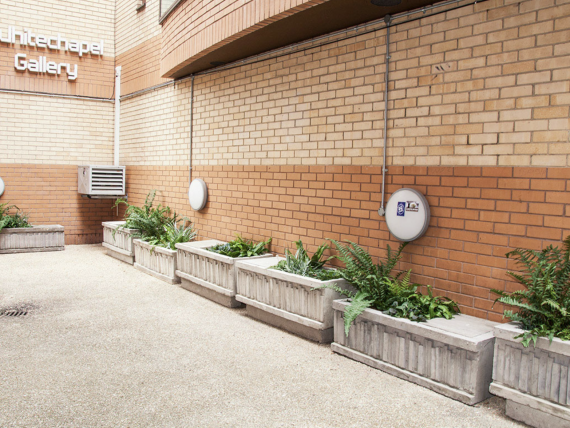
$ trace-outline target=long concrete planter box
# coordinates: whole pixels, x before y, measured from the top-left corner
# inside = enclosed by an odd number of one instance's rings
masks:
[[[102,245],[107,249],[107,254],[113,257],[130,264],[134,263],[133,233],[137,232],[137,229],[120,228],[127,222],[123,221],[113,221],[111,222],[103,222],[103,241]]]
[[[236,291],[235,261],[272,257],[271,253],[258,256],[243,258],[233,258],[209,251],[207,249],[218,244],[225,244],[225,242],[214,240],[208,240],[180,244],[176,245],[178,252],[178,269],[176,273],[182,280],[181,286],[186,289],[225,306],[234,308],[244,306],[235,299]]]
[[[33,252],[60,251],[65,249],[64,227],[60,225],[41,225],[27,228],[5,228],[0,231],[0,254]]]
[[[331,343],[333,336],[333,317],[332,302],[340,297],[339,293],[329,289],[311,290],[315,287],[327,283],[335,283],[340,287],[348,287],[348,283],[342,279],[331,280],[325,282],[268,268],[277,264],[284,257],[271,257],[261,259],[236,262],[237,276],[237,301],[244,303],[250,316],[308,339],[323,343]]]
[[[333,351],[393,375],[420,385],[467,404],[473,405],[489,397],[489,386],[492,374],[494,342],[493,328],[498,324],[466,315],[457,315],[451,321],[441,318],[419,323],[405,319],[388,316],[377,310],[368,309],[356,319],[351,327],[348,338],[345,334],[343,314],[350,303],[346,299],[334,301],[334,342],[331,346]]]
[[[522,347],[521,340],[513,338],[523,332],[514,322],[496,327],[494,331],[495,337],[495,354],[493,370],[493,381],[490,387],[491,393],[502,397],[506,399],[506,414],[510,417],[537,428],[570,428],[570,343],[556,338],[550,343],[548,338],[539,338],[535,347],[532,343],[526,348]]]
[[[146,242],[136,238],[133,242],[135,257],[134,267],[146,273],[171,284],[176,284],[180,283],[180,278],[176,275],[177,263],[177,251],[151,245]]]

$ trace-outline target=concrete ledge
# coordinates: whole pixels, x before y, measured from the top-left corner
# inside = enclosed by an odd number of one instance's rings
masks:
[[[35,252],[57,251],[61,251],[65,249],[64,227],[60,225],[42,225],[26,228],[5,228],[0,231],[0,254]]]
[[[495,329],[495,357],[493,363],[493,381],[490,387],[491,392],[507,399],[507,405],[510,410],[509,416],[535,427],[570,427],[570,343],[554,338],[551,344],[547,338],[539,338],[535,347],[532,341],[526,349],[521,343],[521,339],[513,338],[523,332],[516,323],[498,325]],[[563,420],[561,425],[558,419]]]
[[[208,251],[208,248],[221,244],[226,244],[226,242],[217,240],[207,240],[203,241],[198,241],[180,244],[176,244],[176,248],[179,250],[199,255],[222,262],[228,264],[233,264],[233,258],[210,251]]]
[[[557,417],[515,402],[511,400],[506,400],[506,415],[515,420],[522,422],[526,425],[538,428],[568,428],[569,424],[568,420],[559,418]]]
[[[493,352],[494,337],[491,330],[497,324],[467,316],[458,316],[451,320],[440,319],[433,323],[415,323],[406,319],[390,317],[376,310],[368,309],[354,321],[347,338],[344,331],[344,312],[350,303],[346,300],[337,300],[332,304],[335,310],[334,323],[334,339],[333,350],[337,350],[344,355],[430,389],[466,404],[473,405],[489,397],[489,386],[492,376]]]
[[[225,242],[213,240],[177,244],[177,275],[186,280],[184,288],[230,308],[244,306],[235,299],[236,289],[236,282],[235,263],[239,260],[263,259],[272,256],[268,254],[245,258],[233,258],[209,251],[208,248],[218,244],[225,244]]]
[[[172,284],[176,284],[180,283],[180,278],[176,275],[177,265],[177,252],[172,250],[157,246],[153,246],[142,240],[134,239],[133,244],[135,255],[135,262],[134,266],[138,269],[155,277]]]
[[[237,308],[244,307],[244,305],[236,300],[235,296],[226,295],[205,287],[190,280],[189,281],[183,272],[177,271],[177,273],[181,278],[181,287],[189,291],[212,301],[226,307],[233,308]]]
[[[303,317],[275,307],[245,297],[237,294],[236,298],[238,301],[272,315],[305,327],[315,330],[324,330],[324,324],[309,318]]]
[[[44,233],[53,232],[59,233],[64,232],[64,226],[58,225],[39,225],[30,227],[22,228],[5,228],[0,231],[0,234],[32,234],[42,232]]]
[[[126,221],[108,221],[106,222],[102,222],[102,226],[107,227],[111,229],[117,229],[122,226],[126,224]],[[139,230],[136,229],[126,228],[123,227],[118,230],[122,230],[128,233],[133,233]]]
[[[393,365],[374,358],[334,342],[331,345],[332,351],[380,370],[407,381],[409,381],[469,405],[475,404],[473,394],[469,394],[465,392],[431,380]]]
[[[331,343],[333,336],[333,329],[331,328],[323,330],[312,328],[270,313],[251,305],[246,305],[246,311],[247,315],[255,319],[306,339],[320,343]]]
[[[102,246],[113,252],[120,254],[124,256],[129,256],[134,257],[134,253],[132,251],[128,251],[121,248],[115,246],[106,242],[102,242]]]
[[[570,357],[570,341],[564,341],[558,338],[554,338],[551,343],[547,337],[539,337],[536,344],[531,346],[535,349],[538,349]],[[515,343],[522,343],[522,338],[515,339],[515,336],[525,333],[516,323],[510,322],[512,323],[497,325],[494,329],[494,334],[496,338]]]
[[[283,257],[275,256],[270,258],[258,259],[236,259],[236,267],[239,269],[252,272],[279,280],[294,283],[303,286],[309,291],[310,291],[317,286],[328,283],[335,283],[343,285],[346,285],[346,281],[342,279],[336,279],[327,281],[323,281],[313,278],[306,277],[270,268],[276,265],[281,261],[286,259]]]
[[[57,246],[59,247],[51,247],[29,248],[11,249],[5,250],[7,249],[0,250],[0,254],[6,254],[29,253],[41,252],[60,251],[64,251],[66,247],[62,246]]]
[[[523,422],[531,426],[538,428],[568,428],[570,425],[570,412],[568,408],[540,398],[531,396],[503,385],[493,382],[490,387],[490,393],[507,399],[507,415],[512,418]]]
[[[494,339],[493,330],[499,323],[496,323],[466,315],[458,314],[451,320],[440,318],[429,320],[426,322],[416,322],[403,318],[397,318],[386,315],[379,311],[373,310],[367,310],[359,316],[359,320],[365,320],[391,327],[410,334],[419,335],[426,338],[474,352],[478,352],[490,340]],[[349,304],[346,299],[333,301],[333,308],[338,311],[344,311]]]
[[[103,246],[107,248],[106,254],[123,262],[133,265],[134,263],[134,255],[131,256],[123,254],[122,252],[117,251],[113,248],[109,248],[104,242]]]
[[[318,341],[329,341],[333,339],[328,332],[333,326],[333,315],[332,304],[333,300],[339,298],[340,294],[333,290],[324,288],[315,290],[314,288],[326,284],[335,284],[343,289],[350,286],[344,279],[322,281],[269,268],[279,263],[284,257],[271,257],[257,260],[236,261],[237,282],[236,299],[239,301],[271,315],[266,317],[272,325],[279,323],[279,327],[284,329],[291,328],[292,332],[314,340],[315,334],[319,334]],[[303,334],[297,332],[312,329],[316,331],[327,331],[327,333],[309,333]],[[275,316],[282,318],[281,322],[274,320]]]
[[[114,221],[112,222],[103,222],[103,241],[102,245],[108,250],[107,253],[110,256],[127,263],[132,264],[134,263],[133,235],[137,230],[135,229],[121,228],[127,222],[123,221]]]
[[[135,268],[145,273],[155,277],[170,284],[179,284],[181,279],[177,277],[175,278],[170,277],[150,269],[135,262],[134,265]]]
[[[215,293],[220,294],[224,296],[231,297],[235,297],[235,292],[225,288],[221,287],[188,274],[179,270],[176,270],[176,274],[187,281],[192,282],[197,286],[202,286],[200,287],[206,288]]]

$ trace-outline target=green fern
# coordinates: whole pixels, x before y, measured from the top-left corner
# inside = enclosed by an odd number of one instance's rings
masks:
[[[166,248],[175,251],[177,243],[185,243],[194,240],[197,234],[193,227],[192,223],[186,218],[180,219],[180,224],[175,223],[164,225],[164,233],[156,237],[150,238],[148,241],[149,244]]]
[[[344,315],[344,319],[345,335],[348,337],[351,325],[356,318],[373,305],[373,301],[370,297],[366,292],[358,291],[352,296],[350,304],[345,310]]]
[[[129,204],[127,200],[123,199],[118,199],[113,207],[118,206],[122,204],[127,206],[125,213],[125,224],[120,226],[113,231],[113,237],[117,230],[125,228],[136,229],[131,236],[142,239],[152,245],[159,246],[175,250],[175,244],[178,243],[188,242],[196,237],[196,233],[189,219],[185,217],[180,217],[167,206],[158,205],[157,207],[153,207],[156,191],[152,190],[145,199],[145,204],[141,207]]]
[[[385,310],[391,294],[390,287],[391,280],[399,278],[400,273],[393,276],[392,272],[401,257],[401,254],[407,243],[402,243],[395,253],[388,244],[387,249],[387,256],[385,261],[381,261],[375,265],[369,253],[353,242],[348,241],[349,245],[342,245],[336,241],[332,241],[340,253],[339,259],[345,264],[345,268],[341,270],[341,276],[354,286],[357,290],[366,293],[373,302],[373,307],[380,310]]]
[[[496,301],[515,308],[518,311],[504,310],[504,317],[519,323],[525,331],[516,338],[522,337],[522,343],[526,348],[532,340],[536,345],[537,337],[548,337],[551,342],[555,336],[565,341],[570,339],[570,235],[563,242],[563,250],[551,245],[541,251],[537,251],[525,249],[516,249],[506,254],[507,258],[513,257],[521,268],[520,273],[506,272],[509,276],[522,285],[525,289],[510,293],[495,289],[491,291],[499,296]]]
[[[0,204],[0,231],[5,228],[25,228],[32,227],[28,220],[29,215],[24,213],[15,205],[8,205],[8,203],[3,203],[5,204]],[[9,213],[14,210],[16,212]]]
[[[267,253],[269,250],[269,246],[273,238],[270,238],[266,241],[255,243],[251,240],[244,239],[240,235],[236,235],[236,239],[224,244],[219,244],[207,249],[210,251],[233,258],[258,256]]]
[[[411,270],[408,270],[401,281],[396,279],[391,280],[390,289],[392,295],[390,307],[384,313],[391,316],[402,318],[407,318],[411,320],[420,322],[435,318],[443,317],[447,319],[452,319],[453,315],[459,312],[459,308],[457,304],[448,298],[441,296],[434,296],[430,285],[426,286],[428,295],[423,295],[418,292],[419,285],[411,283],[410,278]]]
[[[356,244],[349,241],[349,245],[343,245],[337,242],[333,241],[339,252],[339,259],[345,264],[345,268],[340,271],[341,276],[354,286],[356,291],[342,290],[335,286],[325,285],[316,288],[331,288],[350,298],[350,304],[346,309],[344,315],[345,334],[348,335],[352,323],[365,309],[372,308],[392,316],[408,318],[413,321],[424,321],[438,317],[450,318],[459,311],[458,304],[444,297],[434,297],[430,287],[427,287],[428,295],[422,295],[418,290],[419,285],[411,283],[410,279],[411,271],[407,271],[401,279],[402,271],[396,274],[392,273],[401,257],[401,254],[407,243],[401,243],[396,253],[387,245],[387,259],[375,265],[370,254]]]

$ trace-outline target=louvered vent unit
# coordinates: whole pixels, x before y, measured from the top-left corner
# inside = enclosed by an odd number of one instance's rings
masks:
[[[78,166],[78,193],[94,197],[119,197],[125,195],[125,167],[105,166]]]

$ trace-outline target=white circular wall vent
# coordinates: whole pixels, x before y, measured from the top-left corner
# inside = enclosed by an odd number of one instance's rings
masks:
[[[5,188],[5,186],[4,182],[1,177],[0,180],[0,196],[2,196],[4,192]]]
[[[417,239],[425,233],[428,227],[430,218],[430,212],[429,205],[425,197],[419,192],[410,188],[402,188],[392,194],[386,206],[386,211],[385,216],[388,229],[397,239],[407,242]]]
[[[198,211],[202,210],[205,206],[207,202],[207,186],[205,182],[201,179],[194,179],[191,183],[189,189],[188,195],[191,207],[195,210]]]

